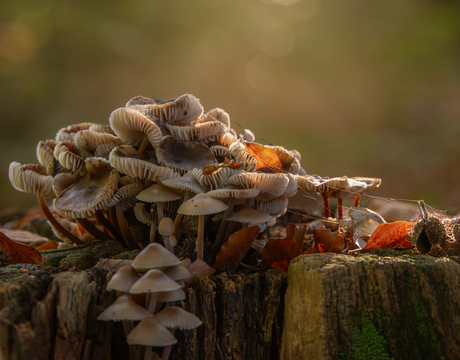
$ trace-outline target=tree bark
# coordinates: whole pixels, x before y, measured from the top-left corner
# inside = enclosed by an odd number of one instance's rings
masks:
[[[288,288],[286,293],[285,322],[281,359],[391,359],[460,359],[460,265],[451,258],[437,258],[422,255],[393,257],[365,254],[358,256],[328,254],[302,255],[291,262],[288,275]]]

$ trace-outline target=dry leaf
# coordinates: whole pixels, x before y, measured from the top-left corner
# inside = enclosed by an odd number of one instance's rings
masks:
[[[289,223],[286,228],[286,238],[282,239],[277,239],[268,241],[265,247],[264,247],[259,251],[263,259],[261,266],[262,270],[267,270],[274,266],[286,272],[289,264],[291,260],[301,254],[307,225],[305,224],[295,224]]]
[[[49,241],[49,239],[45,237],[39,235],[26,230],[6,229],[1,228],[0,231],[6,235],[7,237],[16,242],[29,245],[35,247]]]
[[[345,246],[345,242],[343,233],[338,231],[332,232],[328,229],[314,229],[313,231],[314,239],[314,245],[304,252],[304,254],[325,253],[327,252],[340,253],[342,252]]]
[[[245,145],[245,150],[257,160],[257,165],[256,170],[261,172],[268,173],[283,173],[282,164],[278,156],[274,151],[259,144],[246,142]]]
[[[258,226],[253,226],[251,227],[243,228],[229,236],[229,237],[226,243],[222,245],[221,249],[216,256],[216,261],[213,267],[217,272],[221,272],[227,266],[228,273],[231,274],[235,271],[251,246],[252,243],[258,234],[260,230]]]
[[[183,281],[187,282],[185,283],[192,284],[197,284],[196,278],[197,276],[202,277],[208,277],[215,273],[216,270],[209,266],[207,263],[200,259],[198,259],[189,265],[189,271],[193,275]],[[190,262],[190,259],[186,258],[187,261]],[[185,266],[184,262],[183,265]]]
[[[374,249],[390,247],[397,247],[412,248],[412,246],[408,239],[409,239],[409,233],[413,226],[411,223],[403,221],[397,221],[397,222],[381,224],[374,230],[371,236],[366,245],[362,250]]]
[[[9,264],[23,263],[34,264],[41,264],[42,260],[40,253],[32,247],[27,245],[23,245],[12,240],[2,232],[0,232],[0,249],[3,254],[3,258],[7,257],[6,258],[6,263]]]
[[[51,240],[47,242],[35,248],[35,249],[39,251],[48,250],[52,250],[57,249],[58,245],[56,241]]]

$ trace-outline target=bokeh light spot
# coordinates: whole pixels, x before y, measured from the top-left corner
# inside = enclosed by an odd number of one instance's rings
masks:
[[[295,34],[291,27],[283,23],[272,23],[265,27],[261,32],[259,38],[259,45],[263,52],[267,55],[274,57],[282,57],[286,56],[292,52],[295,46],[296,39],[295,38]]]

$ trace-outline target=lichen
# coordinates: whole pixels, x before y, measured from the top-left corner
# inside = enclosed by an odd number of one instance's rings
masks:
[[[374,325],[369,317],[363,317],[359,323],[353,328],[351,337],[352,343],[352,359],[357,360],[391,360],[386,350],[386,341]]]

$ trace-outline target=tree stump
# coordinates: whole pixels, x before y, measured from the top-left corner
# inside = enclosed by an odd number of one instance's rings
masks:
[[[447,258],[437,258],[422,255],[382,256],[367,254],[358,257],[326,253],[298,257],[292,261],[289,268],[285,307],[285,319],[281,355],[281,359],[428,359],[460,359],[460,266],[457,259]]]

